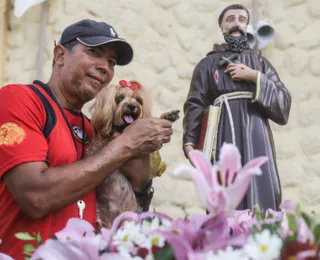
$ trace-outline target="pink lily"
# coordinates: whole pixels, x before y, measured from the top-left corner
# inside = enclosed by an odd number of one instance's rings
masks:
[[[46,259],[50,260],[57,259],[65,260],[70,259],[89,260],[88,256],[78,248],[74,246],[69,243],[65,243],[58,240],[48,239],[43,245],[39,246],[33,254],[30,260],[42,259]]]
[[[202,260],[206,259],[208,252],[202,251],[198,252],[190,251],[192,252],[188,252],[188,259],[191,260]]]
[[[84,220],[77,218],[71,218],[66,224],[65,228],[55,234],[59,241],[69,243],[79,249],[88,256],[90,256],[90,259],[99,259],[99,250],[102,249],[104,241],[101,234],[95,234],[94,227],[88,222]]]
[[[258,223],[257,222],[255,218],[253,218],[253,214],[251,210],[247,209],[248,210],[234,210],[232,216],[227,218],[228,223],[230,228],[232,228],[232,233],[233,235],[237,235],[241,233],[249,233],[254,225]]]
[[[15,260],[13,258],[3,253],[0,253],[0,260]]]
[[[198,232],[196,240],[197,242],[196,246],[195,251],[203,250],[205,251],[209,249],[215,251],[221,249],[223,249],[229,245],[236,246],[242,246],[246,243],[247,239],[251,232],[235,233],[231,234],[231,230],[229,226],[228,221],[224,213],[219,215],[211,218],[204,222]]]
[[[87,246],[86,250],[82,250],[71,244],[52,239],[48,239],[44,244],[37,248],[30,259],[31,260],[43,259],[50,260],[56,260],[54,259],[64,260],[76,259],[83,260],[123,260],[127,259],[123,257],[116,253],[104,253],[101,255],[99,255],[99,251],[93,251],[97,249],[95,248],[90,249]],[[90,251],[88,255],[88,250]]]
[[[72,241],[77,244],[84,237],[93,237],[95,236],[94,227],[88,222],[79,218],[72,218],[70,219],[69,219],[65,227],[60,231],[55,233],[56,237],[61,241]]]
[[[287,214],[293,214],[295,213],[297,209],[297,205],[293,202],[288,200],[285,200],[280,206],[283,212],[283,219],[281,225],[281,237],[284,238],[288,236],[293,234],[293,231],[289,229]],[[301,216],[297,215],[296,217],[297,225],[297,242],[304,243],[313,243],[314,241],[314,237],[313,233],[310,229],[305,221]]]
[[[163,213],[157,212],[142,212],[139,216],[140,221],[145,220],[143,219],[157,217],[161,219],[165,219],[171,222],[173,221],[173,218]]]
[[[296,260],[302,260],[311,259],[309,258],[314,259],[316,256],[317,258],[317,251],[315,250],[304,250],[306,251],[302,251],[298,253],[295,257],[296,257]]]
[[[171,232],[156,231],[153,233],[158,234],[165,238],[166,242],[171,246],[174,252],[175,259],[180,260],[188,260],[188,253],[193,251],[189,243],[176,234]]]
[[[14,260],[14,259],[6,254],[0,252],[0,260]],[[0,238],[0,245],[2,241]]]
[[[117,232],[118,228],[120,228],[123,222],[128,221],[133,221],[137,223],[139,222],[139,215],[133,212],[131,212],[127,211],[129,212],[124,212],[114,219],[112,226],[110,230],[111,235],[115,234]]]
[[[102,252],[107,246],[111,236],[111,231],[107,229],[102,228],[101,233],[96,234],[92,225],[88,222],[84,220],[76,218],[71,218],[66,224],[65,228],[55,234],[58,239],[49,239],[35,251],[31,259],[84,259],[92,260],[113,259],[124,259],[117,253]]]
[[[197,191],[201,201],[214,216],[223,212],[228,215],[239,205],[248,188],[251,178],[255,175],[261,175],[261,171],[260,166],[267,161],[267,157],[259,157],[249,162],[241,169],[241,157],[238,148],[231,144],[224,143],[221,149],[217,165],[212,166],[210,162],[200,150],[194,150],[189,153],[190,160],[195,167],[183,166],[178,166],[175,170],[173,174],[178,177],[191,177],[196,185]]]
[[[314,243],[314,236],[312,230],[310,230],[310,229],[305,221],[302,217],[297,217],[297,232],[298,230],[297,237],[297,241],[303,243]]]
[[[281,209],[289,212],[295,212],[297,207],[296,203],[293,203],[295,202],[288,200],[286,200],[282,202],[280,206]]]
[[[266,219],[271,219],[275,221],[273,222],[281,222],[283,219],[285,215],[285,211],[284,210],[278,211],[276,211],[272,209],[268,209],[266,212],[265,220]]]
[[[207,245],[204,249],[205,250],[211,250],[215,252],[216,251],[222,249],[224,249],[229,246],[239,247],[243,247],[246,242],[247,244],[248,236],[249,238],[249,233],[241,233],[236,235],[230,236],[221,237],[217,238],[218,237],[213,234],[211,234],[210,241],[211,239],[211,243]]]
[[[170,231],[178,235],[179,236],[184,238],[184,239],[191,247],[196,248],[198,243],[199,230],[201,230],[204,223],[205,224],[210,219],[212,219],[212,216],[208,215],[204,215],[196,214],[191,216],[188,220],[178,219],[172,221]]]

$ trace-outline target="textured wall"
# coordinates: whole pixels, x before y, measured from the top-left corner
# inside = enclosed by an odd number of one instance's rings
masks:
[[[0,2],[0,85],[2,85],[4,81],[5,73],[5,69],[4,69],[6,61],[6,45],[8,32],[7,28],[8,26],[8,22],[9,0],[3,0],[1,1]]]
[[[132,43],[135,51],[134,61],[127,67],[117,67],[115,81],[121,78],[138,80],[150,90],[153,102],[154,114],[158,115],[170,109],[182,109],[194,66],[212,48],[213,42],[222,42],[222,36],[217,25],[218,15],[225,6],[235,2],[227,0],[121,0],[115,1],[103,0],[49,0],[50,6],[46,31],[46,46],[44,72],[44,81],[48,80],[51,70],[53,41],[58,39],[65,26],[80,19],[89,18],[105,21],[112,24],[120,35]],[[284,198],[303,202],[308,208],[320,213],[320,194],[319,190],[320,180],[320,142],[319,127],[320,121],[316,115],[320,112],[319,93],[317,86],[320,76],[320,0],[261,0],[259,8],[260,18],[273,20],[276,30],[276,39],[263,53],[274,65],[282,80],[292,93],[293,103],[288,125],[284,126],[272,125],[276,146]],[[36,77],[36,60],[39,40],[40,6],[32,7],[20,20],[10,16],[9,22],[11,30],[9,34],[5,83],[15,82],[28,83]],[[174,128],[175,132],[171,143],[162,148],[162,155],[169,165],[168,173],[155,181],[156,192],[153,204],[156,210],[166,212],[176,216],[184,214],[179,206],[185,206],[188,213],[203,212],[194,190],[193,183],[186,181],[178,181],[171,178],[170,173],[177,163],[187,163],[181,151],[182,120],[178,120]],[[251,10],[251,0],[240,1]]]

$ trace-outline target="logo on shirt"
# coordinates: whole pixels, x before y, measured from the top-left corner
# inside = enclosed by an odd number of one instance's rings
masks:
[[[80,142],[85,144],[89,144],[89,140],[87,136],[84,132],[79,126],[75,125],[73,125],[72,128],[74,137]]]
[[[25,139],[26,135],[24,129],[17,124],[12,122],[10,122],[3,124],[0,128],[0,146],[4,145],[7,146],[11,146],[15,144],[19,144]]]

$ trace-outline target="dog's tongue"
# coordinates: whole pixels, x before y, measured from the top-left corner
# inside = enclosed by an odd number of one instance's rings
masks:
[[[125,115],[124,118],[125,122],[129,124],[130,124],[134,121],[133,117],[129,115]]]

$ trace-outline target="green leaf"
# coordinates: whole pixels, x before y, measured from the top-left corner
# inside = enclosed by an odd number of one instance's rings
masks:
[[[313,229],[313,231],[316,241],[319,241],[320,239],[320,224],[317,224]]]
[[[261,231],[257,226],[253,226],[252,230],[252,234],[260,233]]]
[[[304,212],[301,212],[301,215],[304,220],[310,229],[313,229],[316,223],[316,220],[314,216],[311,216]]]
[[[293,243],[297,241],[295,240],[297,240],[295,236],[293,235],[294,236],[289,236],[285,238],[285,242],[288,243]]]
[[[302,209],[301,204],[298,203],[296,206],[296,212],[299,216],[302,212]]]
[[[166,244],[162,249],[157,252],[155,256],[155,260],[174,260],[176,259],[174,253],[173,249],[172,248],[169,244]]]
[[[24,250],[24,254],[28,256],[31,256],[33,252],[35,249],[35,247],[34,246],[30,244],[26,244],[26,246],[25,244],[23,248]]]
[[[151,223],[154,218],[155,217],[148,217],[142,220],[150,223]]]
[[[261,221],[263,220],[263,216],[259,206],[257,203],[254,207],[254,214],[257,221]]]
[[[289,229],[294,232],[297,230],[297,222],[296,217],[295,215],[291,213],[287,213],[288,223]]]
[[[38,242],[38,245],[42,244],[42,241],[40,233],[38,233],[33,236],[35,237],[37,244]]]
[[[274,233],[278,235],[280,235],[280,230],[281,222],[276,222],[272,224],[263,224],[261,228],[263,231],[263,229],[267,229],[270,230],[270,231],[273,235]]]
[[[288,226],[290,231],[291,230],[293,233],[293,235],[286,238],[286,241],[288,241],[292,242],[296,240],[297,238],[297,221],[296,216],[292,213],[287,212]]]
[[[15,236],[17,238],[21,240],[34,240],[36,239],[29,234],[30,233],[24,232],[18,232],[20,233],[16,233]]]
[[[26,246],[25,244],[23,248],[25,252],[32,252],[36,249],[35,248],[32,244],[26,244]]]

